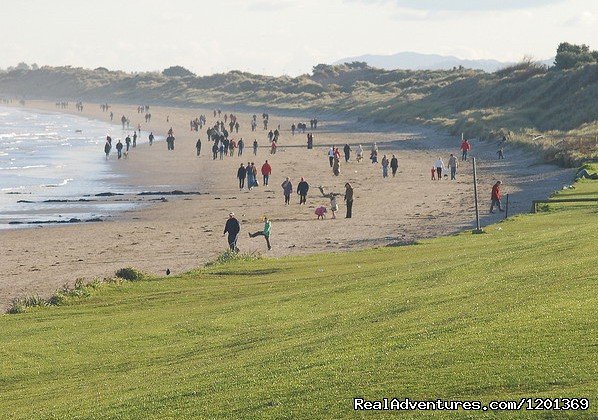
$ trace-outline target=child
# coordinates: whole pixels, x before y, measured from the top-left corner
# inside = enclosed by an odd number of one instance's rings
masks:
[[[336,219],[336,211],[338,211],[338,206],[336,198],[333,194],[330,199],[330,203],[332,215],[332,219]]]
[[[503,150],[504,149],[500,148],[497,153],[498,155],[498,159],[501,160],[499,159],[504,159],[504,155]]]
[[[265,238],[268,250],[272,249],[269,238],[270,238],[271,226],[271,222],[266,215],[263,217],[264,225],[264,230],[253,233],[249,233],[249,238],[254,238],[258,236],[264,236]]]
[[[432,167],[431,172],[431,180],[436,180],[436,168],[434,167]]]
[[[325,206],[320,206],[316,208],[315,213],[318,217],[317,218],[318,220],[322,219],[323,220],[327,210]]]

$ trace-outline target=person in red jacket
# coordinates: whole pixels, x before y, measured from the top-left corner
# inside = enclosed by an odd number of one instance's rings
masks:
[[[495,205],[497,206],[500,212],[504,212],[501,206],[501,197],[502,199],[501,187],[502,181],[498,181],[493,185],[491,195],[491,202],[490,213],[494,213],[493,210]]]
[[[461,143],[460,150],[461,148],[462,154],[462,161],[466,161],[467,159],[467,155],[469,150],[471,150],[471,144],[467,141],[469,140],[464,139]]]
[[[272,169],[270,165],[267,160],[266,160],[261,169],[261,172],[263,176],[263,185],[266,186],[268,185],[269,176],[271,175],[272,171]]]

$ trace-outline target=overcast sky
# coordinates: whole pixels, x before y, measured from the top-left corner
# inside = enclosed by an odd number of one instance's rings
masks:
[[[586,43],[598,49],[598,0],[209,0],[111,0],[93,1],[71,0],[2,0],[0,7],[0,68],[22,62],[55,65],[69,65],[93,68],[100,66],[129,71],[159,70],[174,64],[182,65],[201,75],[235,69],[272,75],[308,73],[315,64],[332,62],[345,57],[366,54],[389,54],[404,51],[453,55],[467,59],[492,58],[504,61],[516,61],[527,53],[541,60],[553,56],[558,42]]]

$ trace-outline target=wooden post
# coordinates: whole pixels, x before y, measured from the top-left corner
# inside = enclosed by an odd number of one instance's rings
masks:
[[[478,199],[477,188],[477,181],[476,162],[476,158],[474,157],[472,158],[473,172],[474,194],[475,209],[476,221],[476,229],[472,232],[475,233],[482,233],[483,231],[480,226],[479,213]]]

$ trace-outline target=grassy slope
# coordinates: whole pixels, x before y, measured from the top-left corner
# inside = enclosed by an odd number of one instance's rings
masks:
[[[461,234],[406,247],[225,264],[173,278],[102,287],[91,298],[76,300],[70,305],[0,317],[0,418],[125,417],[231,417],[341,418],[352,414],[352,396],[375,398],[386,396],[418,398],[516,399],[523,396],[590,397],[596,414],[598,375],[596,320],[598,273],[596,250],[598,215],[596,206],[558,207],[547,213],[521,216],[488,228],[486,235]],[[585,194],[598,195],[598,183],[584,183]]]

